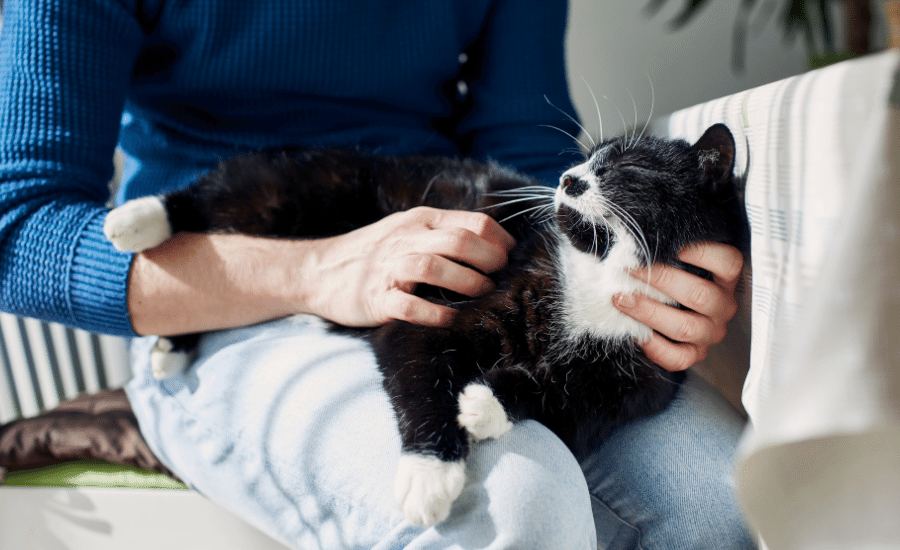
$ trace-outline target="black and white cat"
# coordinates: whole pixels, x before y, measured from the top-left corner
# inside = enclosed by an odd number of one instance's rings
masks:
[[[481,298],[447,297],[442,291],[422,285],[417,292],[458,310],[451,327],[431,328],[395,321],[374,329],[335,329],[365,337],[372,345],[398,422],[403,450],[395,481],[395,495],[408,521],[426,526],[445,519],[465,483],[465,460],[471,442],[503,436],[517,421],[534,418],[556,432],[577,454],[622,423],[663,410],[672,398],[682,377],[653,365],[638,345],[649,338],[652,330],[613,308],[612,297],[618,293],[642,292],[673,305],[672,300],[630,276],[628,270],[662,262],[702,272],[677,260],[678,251],[692,243],[706,240],[737,244],[743,230],[743,210],[733,174],[735,144],[728,127],[717,123],[695,143],[651,137],[609,139],[594,147],[584,162],[565,171],[555,191],[496,164],[444,158],[387,158],[346,150],[296,150],[258,153],[230,160],[185,190],[129,201],[107,215],[105,235],[121,250],[140,251],[158,245],[177,231],[230,232],[286,238],[315,238],[343,233],[371,223],[391,213],[420,206],[484,211],[495,217],[518,240],[505,269],[492,275],[498,290]],[[161,338],[153,358],[159,377],[171,376],[186,364],[175,351],[190,351],[191,337]],[[545,214],[544,223],[534,223],[516,213],[531,209]]]

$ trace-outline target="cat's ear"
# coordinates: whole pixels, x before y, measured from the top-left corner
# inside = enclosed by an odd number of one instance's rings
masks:
[[[709,127],[706,131],[692,147],[691,151],[697,160],[700,168],[710,183],[714,186],[729,179],[733,172],[735,160],[735,142],[731,132],[726,125],[719,123]]]

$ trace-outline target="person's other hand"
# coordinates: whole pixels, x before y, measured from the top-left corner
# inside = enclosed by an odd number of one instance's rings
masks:
[[[347,326],[375,326],[395,318],[428,326],[445,326],[451,322],[454,310],[413,295],[417,283],[425,283],[474,297],[493,291],[495,285],[486,274],[504,268],[515,241],[496,221],[485,214],[420,207],[404,212],[394,214],[370,225],[337,237],[305,242],[314,246],[304,257],[299,284],[305,290],[301,300],[306,311]]]
[[[671,266],[655,265],[649,271],[645,269],[633,271],[632,275],[664,293],[692,311],[671,307],[641,294],[614,296],[614,305],[621,311],[653,329],[652,337],[641,346],[648,357],[663,368],[672,371],[684,370],[706,358],[710,348],[724,339],[728,322],[737,312],[735,290],[743,264],[743,257],[735,247],[717,243],[704,243],[683,249],[679,255],[681,261],[708,270],[715,278],[711,281]]]

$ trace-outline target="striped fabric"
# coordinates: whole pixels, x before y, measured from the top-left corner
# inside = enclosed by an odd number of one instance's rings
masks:
[[[750,369],[739,394],[753,426],[744,437],[736,469],[738,492],[750,519],[772,549],[900,548],[900,375],[900,64],[900,51],[896,49],[811,72],[680,111],[657,125],[658,132],[695,140],[710,123],[724,122],[733,130],[738,146],[737,166],[747,183],[745,202],[751,227],[751,290],[744,295],[745,308],[732,324],[729,343],[716,351],[717,372],[722,379],[734,382],[733,373]]]
[[[125,340],[117,337],[103,336],[54,324],[0,313],[0,424],[22,417],[31,417],[83,392],[94,392],[101,389],[122,387],[130,376],[128,354]]]

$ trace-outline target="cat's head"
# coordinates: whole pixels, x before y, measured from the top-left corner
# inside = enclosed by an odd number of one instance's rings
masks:
[[[555,197],[557,225],[576,249],[603,258],[618,244],[633,239],[639,265],[661,262],[671,263],[685,245],[702,241],[715,241],[736,244],[742,228],[742,211],[734,179],[735,142],[726,125],[717,124],[710,127],[696,143],[648,136],[630,140],[622,137],[613,138],[598,144],[584,162],[569,169],[562,175]]]

